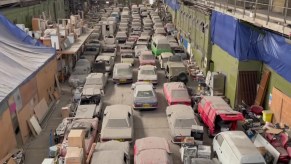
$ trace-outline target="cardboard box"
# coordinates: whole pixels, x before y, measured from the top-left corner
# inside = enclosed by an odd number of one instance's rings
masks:
[[[75,147],[84,148],[85,144],[85,132],[84,130],[80,130],[74,129],[72,130],[71,130],[68,136],[68,146],[71,147]]]
[[[68,106],[66,107],[62,107],[61,111],[62,117],[62,118],[66,118],[69,117],[70,110]]]
[[[65,164],[82,164],[84,163],[83,150],[82,148],[74,147],[68,147],[66,148],[67,152],[65,158]]]

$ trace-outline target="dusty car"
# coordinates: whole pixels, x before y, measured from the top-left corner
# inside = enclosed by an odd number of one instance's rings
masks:
[[[156,65],[156,61],[154,56],[152,55],[151,51],[147,51],[151,53],[149,54],[150,53],[145,54],[145,52],[142,52],[140,56],[139,57],[139,61],[140,65],[154,65],[154,66]]]
[[[88,86],[87,87],[91,86],[96,87],[103,91],[104,91],[104,89],[107,83],[108,75],[109,74],[99,73],[91,73],[86,77],[86,81],[84,86]]]
[[[140,56],[142,51],[148,50],[148,49],[146,45],[136,45],[134,49],[135,53],[135,57],[139,57]]]
[[[105,63],[105,67],[107,73],[108,72],[110,73],[112,71],[114,64],[114,59],[110,56],[104,55],[101,55],[97,56],[97,57],[95,61],[96,63],[100,62],[104,62]]]
[[[135,59],[133,53],[121,53],[121,63],[127,63],[133,66],[134,65],[134,61]]]
[[[156,67],[151,65],[141,65],[139,68],[138,72],[137,81],[142,81],[149,82],[153,84],[157,84],[158,82],[158,76],[156,71]]]
[[[169,34],[176,29],[175,28],[175,27],[173,23],[167,23],[164,27],[168,34]]]
[[[86,47],[88,44],[90,46],[94,46],[99,48],[100,49],[101,44],[99,40],[97,39],[93,39],[91,40],[90,40],[86,43]]]
[[[134,32],[130,33],[129,37],[134,38],[135,38],[135,40],[136,42],[139,37],[140,37],[140,33],[142,32],[136,32],[132,31]]]
[[[185,51],[182,47],[178,46],[179,47],[172,47],[172,48],[174,55],[179,56],[181,56],[182,60],[187,60],[188,57],[186,52]]]
[[[157,27],[154,32],[156,34],[160,34],[166,36],[166,30],[165,32],[164,28],[160,27]]]
[[[110,141],[102,143],[98,142],[95,147],[93,152],[91,162],[90,164],[130,164],[130,151],[129,153],[130,147],[129,142],[122,142],[111,140],[113,141]]]
[[[172,139],[172,142],[175,143],[181,143],[184,139],[186,137],[191,137],[192,124],[193,125],[199,126],[199,121],[195,115],[194,116],[194,112],[191,107],[191,106],[179,104],[175,105],[171,105],[166,108],[166,113]]]
[[[102,126],[101,130],[100,141],[102,142],[111,141],[109,140],[127,141],[132,142],[133,138],[133,114],[132,109],[131,107],[127,105],[118,104],[116,105],[111,105],[106,107],[104,111]]]
[[[182,58],[179,56],[173,56],[169,57],[167,62],[164,64],[165,70],[165,75],[169,80],[170,81],[180,81],[185,83],[189,82],[188,81],[187,71],[185,66],[183,62],[182,63]]]
[[[116,48],[109,45],[106,45],[105,47],[104,45],[99,56],[109,56],[113,58],[115,60],[117,53],[117,49]]]
[[[153,36],[151,44],[151,49],[153,53],[155,56],[159,56],[162,52],[172,52],[170,45],[167,38],[165,36],[161,35],[155,35],[157,36]]]
[[[163,88],[164,95],[167,101],[168,105],[182,104],[186,105],[191,106],[191,99],[189,95],[188,91],[184,83],[180,82],[171,82],[167,83],[164,83]]]
[[[135,46],[137,38],[135,37],[128,37],[125,44],[128,45]]]
[[[150,41],[150,36],[148,36],[150,35],[146,36],[142,35],[144,36],[140,36],[138,39],[136,44],[139,45],[144,45],[148,46]]]
[[[134,150],[134,164],[150,164],[148,163],[157,164],[173,164],[173,160],[171,154],[169,145],[166,139],[165,138],[155,137],[147,137],[145,138],[138,139],[135,141]]]
[[[153,30],[152,27],[143,27],[143,29],[141,35],[147,35],[151,36],[153,34]]]
[[[63,157],[65,157],[66,153],[66,149],[68,145],[68,136],[71,130],[85,130],[86,135],[85,136],[85,153],[88,154],[90,150],[92,145],[94,142],[97,135],[98,122],[98,118],[90,118],[92,119],[84,118],[77,118],[70,117],[63,119],[63,120],[58,126],[55,131],[55,139],[56,143],[61,143],[60,150],[60,155]]]
[[[150,83],[144,83],[138,82],[134,84],[133,84],[132,88],[134,89],[134,95],[133,108],[136,109],[154,109],[158,107],[158,102],[156,94],[153,88],[154,88],[152,84]]]
[[[123,53],[132,53],[133,54],[134,53],[133,46],[131,45],[126,44],[122,44],[121,46],[120,44],[120,51],[121,55]]]
[[[173,53],[169,52],[163,52],[163,54],[162,52],[160,56],[158,56],[158,57],[161,69],[164,69],[165,67],[166,62],[167,62],[169,57],[173,56]]]
[[[159,22],[155,23],[153,27],[155,28],[153,29],[162,28],[164,29],[163,23],[162,22]]]
[[[86,59],[81,59],[79,60],[78,60],[74,69],[71,75],[70,76],[68,81],[71,86],[75,88],[76,87],[83,86],[85,84],[86,78],[90,72],[91,71],[91,67],[89,61]]]
[[[104,43],[106,44],[110,44],[115,45],[116,44],[116,40],[114,36],[108,35],[110,36],[106,36],[104,39]]]
[[[132,83],[133,79],[133,71],[131,65],[127,63],[117,63],[114,65],[113,74],[113,79],[114,83],[119,84],[128,83]]]
[[[127,36],[126,32],[118,31],[120,32],[117,32],[116,36],[115,39],[116,37],[116,42],[119,44],[124,44],[126,42]]]

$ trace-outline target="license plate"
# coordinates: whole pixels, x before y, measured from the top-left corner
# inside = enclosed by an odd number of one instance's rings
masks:
[[[118,81],[122,82],[126,82],[126,79],[121,79]]]
[[[124,142],[124,139],[117,139],[117,141]]]
[[[143,107],[151,107],[151,105],[149,104],[143,104]]]

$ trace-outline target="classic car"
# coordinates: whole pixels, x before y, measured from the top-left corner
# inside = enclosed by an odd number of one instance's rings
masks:
[[[100,141],[102,142],[111,141],[109,140],[127,141],[132,142],[133,140],[133,114],[132,109],[131,107],[127,105],[118,104],[116,105],[111,105],[106,107],[104,111],[103,119],[100,137]]]
[[[148,65],[141,65],[139,68],[138,72],[137,81],[144,81],[149,82],[153,84],[157,84],[158,82],[158,76],[156,70],[156,66]]]
[[[168,103],[168,105],[180,104],[184,104],[190,106],[191,106],[191,99],[189,95],[188,91],[184,83],[180,82],[170,82],[168,83],[164,83],[163,88],[164,95]]]
[[[150,53],[146,53],[144,50],[139,57],[139,61],[140,65],[154,65],[154,66],[156,65],[156,61],[154,56],[152,55],[151,51],[147,51]]]
[[[103,55],[99,55],[99,57],[98,55],[95,61],[96,63],[100,62],[104,62],[105,64],[106,72],[110,72],[109,73],[112,71],[114,64],[114,58],[110,57],[112,56]]]
[[[144,36],[140,36],[138,39],[136,44],[139,45],[144,45],[148,46],[150,41],[150,37],[148,34],[147,36],[143,35]]]
[[[160,56],[158,56],[158,57],[161,69],[164,69],[165,68],[165,64],[168,62],[168,58],[174,55],[172,54],[174,53],[168,52],[163,52],[163,54],[162,52]]]
[[[135,57],[139,57],[142,51],[148,50],[148,49],[146,45],[136,45],[134,49],[135,53]]]
[[[118,84],[131,83],[132,83],[133,79],[133,71],[131,65],[127,63],[117,63],[114,65],[113,74],[113,78],[112,76],[114,83]]]
[[[133,67],[135,58],[133,54],[133,53],[121,53],[121,63],[127,63],[132,65]]]
[[[133,108],[136,109],[152,109],[157,108],[158,104],[158,102],[156,94],[153,88],[154,88],[152,84],[150,83],[142,83],[138,82],[134,84],[132,88],[134,88],[134,97]]]
[[[148,163],[155,164],[173,164],[173,160],[171,154],[169,145],[166,139],[165,138],[155,137],[147,137],[145,138],[138,139],[135,141],[134,150],[134,164],[150,164]]]
[[[126,41],[127,37],[127,33],[122,31],[118,31],[120,32],[117,32],[115,39],[116,39],[116,43],[120,44],[124,44]]]

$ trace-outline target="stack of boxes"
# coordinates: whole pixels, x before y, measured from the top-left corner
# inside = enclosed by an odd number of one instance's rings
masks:
[[[85,131],[83,130],[71,130],[68,136],[68,143],[67,152],[65,158],[65,164],[84,164],[86,158],[85,143]]]

